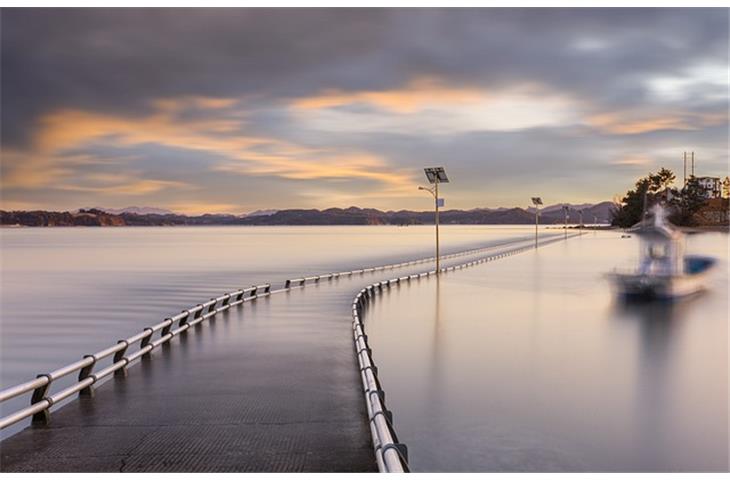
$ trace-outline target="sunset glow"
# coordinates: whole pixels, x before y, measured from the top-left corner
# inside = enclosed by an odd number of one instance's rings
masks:
[[[423,164],[444,164],[459,183],[459,194],[448,199],[450,208],[521,205],[537,187],[548,198],[579,202],[609,200],[632,179],[637,169],[678,168],[682,150],[696,150],[702,174],[725,175],[727,168],[728,97],[721,72],[727,72],[727,25],[703,11],[614,11],[615,29],[599,29],[609,19],[598,12],[576,12],[560,17],[535,11],[482,11],[473,16],[451,11],[386,12],[384,16],[338,12],[335,16],[341,25],[357,24],[357,35],[322,31],[322,18],[315,10],[297,17],[270,11],[204,15],[198,27],[227,39],[232,47],[222,49],[203,66],[192,52],[215,40],[199,35],[194,45],[175,22],[179,14],[172,9],[155,17],[154,29],[140,12],[99,12],[81,17],[69,10],[57,15],[42,11],[4,11],[2,36],[3,70],[2,198],[5,209],[31,205],[37,208],[74,209],[88,204],[119,208],[135,203],[193,213],[212,210],[237,213],[270,208],[321,208],[354,205],[387,209],[428,207],[416,190]],[[128,42],[135,31],[145,32],[150,47],[142,50]],[[297,42],[315,32],[322,38],[315,49]],[[622,40],[630,36],[646,36],[640,51]],[[258,24],[289,25],[298,32],[295,39],[285,28],[263,30]],[[249,48],[243,38],[260,38],[269,49]],[[34,37],[18,25],[45,25]],[[598,175],[603,181],[588,188],[579,180]],[[672,27],[687,24],[704,26],[700,33]],[[540,32],[528,26],[545,14]],[[438,30],[421,30],[421,21],[440,26]],[[101,39],[97,45],[82,43],[89,35]],[[162,46],[176,38],[174,51]],[[426,31],[450,32],[433,38]],[[140,68],[160,61],[160,69]],[[683,23],[686,14],[698,19]]]

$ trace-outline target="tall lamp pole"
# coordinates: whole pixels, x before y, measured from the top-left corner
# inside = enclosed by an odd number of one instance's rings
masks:
[[[429,192],[434,197],[435,211],[435,222],[436,244],[436,270],[437,274],[440,273],[440,258],[439,235],[439,207],[444,205],[443,199],[439,198],[438,187],[440,183],[449,183],[448,177],[446,175],[443,167],[430,167],[423,169],[429,182],[434,187],[430,188],[419,186],[418,189]]]
[[[537,248],[538,242],[538,236],[539,214],[539,208],[543,203],[541,197],[531,197],[532,202],[535,207],[535,248]]]
[[[583,211],[581,208],[579,211],[578,209],[579,217],[579,231],[582,235],[583,223]]]
[[[569,206],[567,205],[563,205],[564,217],[564,238],[567,239],[567,228],[569,212]]]

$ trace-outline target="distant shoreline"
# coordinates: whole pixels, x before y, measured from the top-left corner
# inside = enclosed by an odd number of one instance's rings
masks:
[[[0,225],[9,226],[152,226],[203,225],[390,225],[398,226],[434,224],[434,212],[401,210],[395,211],[383,211],[369,208],[350,207],[345,208],[277,210],[266,214],[250,215],[208,214],[193,216],[174,214],[121,212],[111,213],[98,209],[82,209],[74,212],[32,211],[0,211]],[[528,209],[515,208],[477,208],[469,210],[441,210],[440,223],[444,225],[454,224],[467,225],[527,225],[534,224],[536,214]],[[599,223],[608,223],[613,205],[610,201],[589,206],[580,205],[580,209],[569,207],[568,223],[577,225],[582,214],[584,219],[595,219]],[[540,223],[544,225],[562,225],[565,220],[562,204],[543,208],[540,214]]]
[[[153,227],[158,228],[203,227],[335,227],[339,226],[358,227],[399,227],[404,228],[411,227],[434,226],[434,224],[423,223],[421,224],[406,225],[388,224],[277,224],[273,225],[255,224],[182,224],[160,225],[8,225],[6,224],[0,225],[0,229],[27,229],[70,228],[88,228],[92,229],[105,228],[138,228]],[[534,227],[534,223],[459,223],[445,224],[441,223],[439,227],[464,226],[491,226],[514,227]],[[591,226],[584,226],[583,230],[622,230],[618,227],[608,225],[595,227]],[[550,225],[540,225],[540,229],[557,230],[563,230],[564,226]],[[579,229],[578,225],[569,225],[568,230]]]

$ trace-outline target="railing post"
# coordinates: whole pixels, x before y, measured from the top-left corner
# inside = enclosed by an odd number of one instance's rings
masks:
[[[113,358],[113,363],[116,363],[122,360],[125,356],[127,349],[129,345],[126,340],[120,340],[116,343],[123,343],[124,347],[120,350],[116,352]],[[127,367],[126,365],[121,368],[115,371],[113,376],[120,377],[126,377],[128,372],[127,371]]]
[[[147,334],[147,335],[141,339],[140,345],[140,349],[142,349],[149,345],[153,332],[154,332],[152,328],[148,327],[147,327],[143,330],[148,333]],[[142,358],[149,358],[151,353],[151,351],[142,355]]]
[[[163,337],[169,333],[173,323],[171,318],[166,318],[165,321],[169,321],[170,323],[166,326],[162,328],[161,333],[161,337]]]
[[[266,284],[264,293],[266,294],[270,294],[271,292],[271,284]]]
[[[94,355],[84,355],[83,359],[84,358],[92,358],[92,363],[82,368],[79,373],[78,380],[79,382],[89,377],[95,365],[97,360]],[[91,384],[79,391],[79,396],[89,397],[93,397],[94,391]]]
[[[31,405],[33,405],[44,400],[48,392],[52,379],[49,374],[39,374],[36,378],[46,377],[48,379],[48,383],[34,390],[31,399]],[[44,426],[48,424],[50,420],[50,413],[48,408],[34,414],[31,422],[33,426]]]
[[[257,286],[253,285],[252,288],[251,294],[249,298],[253,298],[257,297],[257,293],[258,289]]]
[[[285,289],[290,289],[291,284],[291,280],[289,279],[287,279],[285,283]]]

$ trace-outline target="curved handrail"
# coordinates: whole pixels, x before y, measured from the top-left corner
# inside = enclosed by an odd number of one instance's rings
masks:
[[[35,421],[44,422],[48,420],[49,408],[77,392],[81,395],[88,395],[92,393],[91,387],[102,379],[112,374],[125,375],[126,367],[139,358],[149,356],[152,351],[193,326],[235,306],[254,299],[271,294],[271,284],[262,284],[228,293],[174,315],[153,326],[144,328],[140,333],[119,341],[114,345],[84,357],[80,360],[64,366],[48,373],[40,374],[33,380],[0,391],[0,403],[32,391],[31,405],[8,415],[0,419],[0,429],[6,428],[32,415]],[[78,371],[78,380],[70,386],[54,394],[49,395],[50,388],[54,382]],[[97,362],[113,355],[112,364],[98,371],[94,371]],[[129,347],[138,343],[138,349],[132,353],[128,353]],[[153,335],[160,331],[159,338],[153,340]],[[172,329],[176,322],[177,328]]]
[[[298,286],[303,286],[307,283],[317,283],[322,279],[333,280],[339,277],[391,269],[433,261],[436,257],[428,257],[395,264],[364,268],[359,270],[331,273],[285,280],[283,288],[272,290],[272,286],[268,283],[230,292],[181,312],[128,338],[118,341],[116,345],[104,349],[51,372],[40,374],[34,379],[0,391],[0,403],[17,397],[32,391],[31,405],[0,418],[0,431],[32,415],[34,422],[48,422],[49,410],[52,406],[78,392],[81,395],[90,395],[94,384],[112,374],[119,376],[126,375],[126,368],[133,362],[143,357],[149,357],[152,351],[193,326],[246,301],[265,296],[290,290]],[[53,382],[79,371],[77,382],[53,395],[48,394]],[[495,244],[490,246],[459,252],[441,257],[448,258],[472,254],[499,246]],[[113,355],[112,364],[98,371],[92,371],[98,362]],[[128,354],[129,348],[139,342],[137,351]],[[153,340],[153,335],[160,331],[159,338]],[[173,329],[175,322],[178,327]]]
[[[379,471],[389,473],[409,472],[407,446],[399,441],[393,425],[393,413],[385,407],[385,395],[378,377],[378,370],[374,362],[362,319],[366,309],[376,296],[392,286],[434,275],[462,269],[534,249],[534,245],[516,248],[461,264],[440,268],[439,271],[433,270],[373,283],[362,289],[353,299],[352,308],[353,321],[352,325],[354,344],[362,382],[374,450]],[[563,240],[563,237],[541,241],[540,246]]]
[[[33,391],[30,405],[0,418],[0,431],[28,417],[33,417],[34,422],[44,423],[48,421],[51,407],[76,393],[80,395],[92,395],[92,386],[110,375],[124,376],[129,365],[141,358],[148,358],[152,351],[194,326],[224,311],[248,301],[304,286],[307,282],[316,283],[323,279],[334,280],[342,276],[348,276],[397,268],[434,261],[435,256],[393,264],[366,268],[345,272],[338,272],[286,280],[282,289],[273,290],[270,283],[261,284],[227,293],[185,310],[135,334],[93,354],[84,355],[82,359],[59,368],[48,373],[39,374],[35,379],[4,389],[0,393],[0,403]],[[441,256],[442,259],[471,255],[514,242],[513,239],[483,247]],[[50,387],[58,380],[66,377],[79,371],[77,381],[70,386],[49,396]],[[112,364],[100,370],[93,371],[98,362],[112,356]],[[138,348],[133,352],[128,353],[136,343]],[[158,331],[158,339],[152,339]]]
[[[49,410],[52,406],[76,393],[87,395],[92,394],[92,386],[110,375],[123,376],[131,363],[143,357],[149,357],[152,351],[193,326],[246,301],[265,296],[290,290],[298,286],[303,286],[307,283],[318,283],[321,279],[332,280],[345,276],[396,268],[433,261],[435,257],[428,257],[395,264],[371,267],[345,272],[338,272],[285,280],[283,288],[272,290],[271,284],[267,283],[233,291],[183,311],[128,338],[119,341],[114,345],[92,354],[86,355],[80,360],[64,366],[51,372],[40,374],[34,379],[0,391],[0,403],[33,391],[30,406],[16,411],[0,419],[0,431],[32,415],[34,422],[48,422]],[[48,395],[53,382],[79,371],[77,381],[70,386],[54,394]],[[450,258],[476,253],[500,245],[496,244],[491,246],[459,252],[441,257]],[[112,364],[98,371],[93,371],[98,362],[113,355]],[[135,352],[127,353],[134,344],[138,344]],[[152,338],[157,332],[161,332],[156,340]],[[172,329],[176,322],[177,328]]]
[[[309,283],[318,283],[322,280],[333,280],[340,277],[349,276],[405,267],[435,261],[436,257],[432,256],[403,262],[395,264],[390,264],[372,267],[365,267],[360,269],[312,276],[304,276],[297,278],[287,279],[283,288],[288,289],[294,287],[302,287]],[[524,241],[531,240],[532,237],[526,237],[518,240],[507,240],[486,246],[445,255],[440,255],[440,259],[442,260],[477,254],[489,250],[518,241]]]

